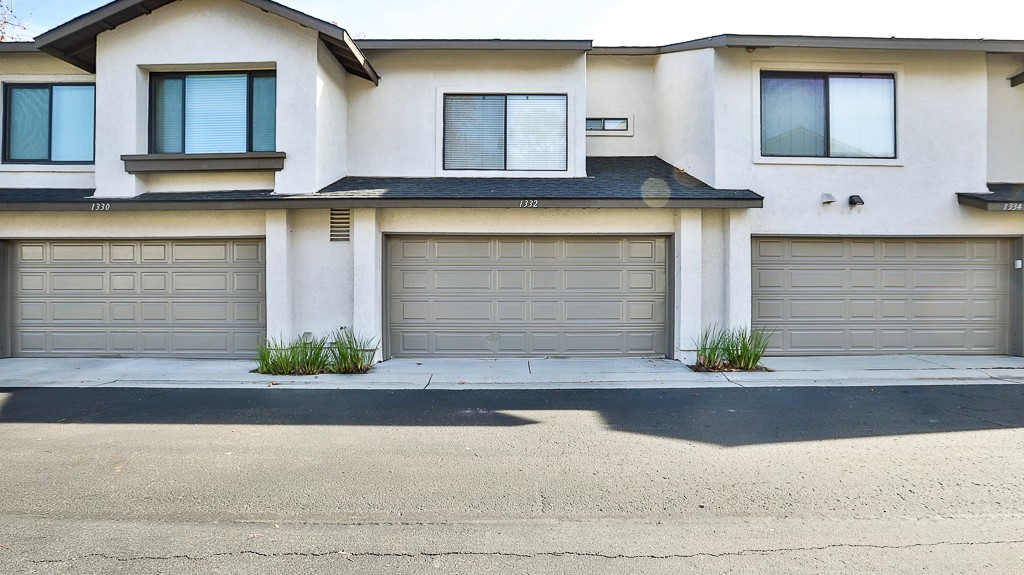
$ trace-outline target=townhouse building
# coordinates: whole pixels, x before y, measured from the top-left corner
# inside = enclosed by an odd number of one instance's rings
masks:
[[[262,339],[346,327],[381,341],[381,357],[646,356],[689,359],[704,325],[750,326],[774,329],[772,353],[800,355],[898,353],[1024,354],[1021,262],[1024,254],[1024,85],[1024,41],[885,39],[725,35],[661,47],[596,47],[586,40],[354,40],[341,28],[270,0],[116,0],[24,43],[0,44],[3,134],[0,164],[0,356],[251,358]]]

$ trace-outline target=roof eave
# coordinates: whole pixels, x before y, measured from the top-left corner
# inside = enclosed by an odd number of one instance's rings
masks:
[[[95,55],[91,61],[78,55],[90,51],[95,52],[95,36],[141,16],[149,14],[154,10],[176,0],[149,0],[152,7],[146,5],[147,0],[116,0],[43,33],[35,39],[34,47],[89,72],[95,72]],[[317,32],[321,40],[334,48],[330,50],[346,70],[356,76],[378,84],[380,78],[366,57],[344,29],[270,0],[240,0],[247,4]],[[64,49],[62,41],[80,34],[93,37],[73,50]],[[114,19],[116,23],[110,23],[108,19]],[[126,14],[131,9],[136,12]],[[350,58],[354,63],[348,62]]]
[[[103,198],[104,203],[110,204],[112,211],[237,210],[351,208],[512,208],[519,204],[520,199],[496,198],[440,198],[402,199],[323,197],[315,195],[277,196],[260,199],[238,200],[158,200]],[[659,208],[754,209],[763,208],[763,199],[745,199],[686,198],[666,200]],[[0,195],[0,211],[90,211],[96,199],[70,200],[42,202],[6,202]],[[634,208],[655,209],[642,199],[554,199],[545,201],[546,208]]]
[[[937,51],[966,51],[1000,53],[1024,53],[1024,40],[953,39],[901,38],[875,38],[853,37],[757,35],[724,34],[705,38],[663,46],[643,47],[595,47],[593,51],[600,54],[617,55],[654,55],[713,48],[792,48],[839,49]]]
[[[38,52],[34,42],[28,41],[30,42],[0,42],[0,52],[9,53],[34,53]]]
[[[592,40],[523,40],[495,39],[367,39],[358,41],[360,46],[366,50],[515,50],[574,51],[585,52],[593,49]]]

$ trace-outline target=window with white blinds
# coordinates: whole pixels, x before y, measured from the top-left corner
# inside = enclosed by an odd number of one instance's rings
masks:
[[[259,151],[273,151],[276,146],[276,79],[274,73],[255,72],[247,73],[153,74],[151,96],[151,153],[239,153]]]
[[[567,95],[475,95],[447,94],[444,100],[444,139],[443,166],[447,170],[565,171],[567,167]]]

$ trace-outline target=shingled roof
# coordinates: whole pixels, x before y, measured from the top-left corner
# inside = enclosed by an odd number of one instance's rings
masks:
[[[958,193],[958,204],[987,211],[1024,212],[1024,183],[988,183],[989,193]]]
[[[594,157],[587,160],[588,178],[520,178],[436,177],[414,178],[386,177],[345,177],[315,193],[279,196],[271,190],[256,190],[146,193],[130,198],[93,198],[94,189],[0,189],[0,210],[87,210],[95,202],[109,203],[112,210],[195,210],[354,207],[512,207],[675,208],[761,208],[763,197],[749,190],[724,190],[714,188],[656,157]]]
[[[714,188],[656,157],[592,157],[587,159],[587,178],[449,177],[346,177],[322,189],[318,195],[326,197],[390,200],[405,199],[443,199],[488,200],[531,199],[549,201],[590,201],[626,205],[661,207],[762,207],[763,197],[749,190],[724,190]]]
[[[38,49],[90,72],[96,72],[96,42],[98,34],[117,27],[178,0],[115,0],[38,36],[35,45]],[[378,83],[379,77],[369,62],[344,29],[291,8],[270,0],[239,0],[262,10],[318,32],[320,38],[345,69],[353,75]],[[260,38],[252,38],[257,43]]]

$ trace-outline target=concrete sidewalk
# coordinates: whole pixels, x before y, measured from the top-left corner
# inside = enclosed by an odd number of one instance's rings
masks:
[[[250,373],[255,366],[251,361],[143,359],[0,359],[0,387],[45,387],[250,388],[254,386],[317,389],[496,389],[672,388],[785,387],[1007,384],[1024,383],[1024,358],[1011,356],[888,355],[884,356],[769,358],[762,362],[769,372],[696,373],[680,362],[662,359],[479,359],[391,360],[376,365],[370,373],[361,375],[272,376]]]

